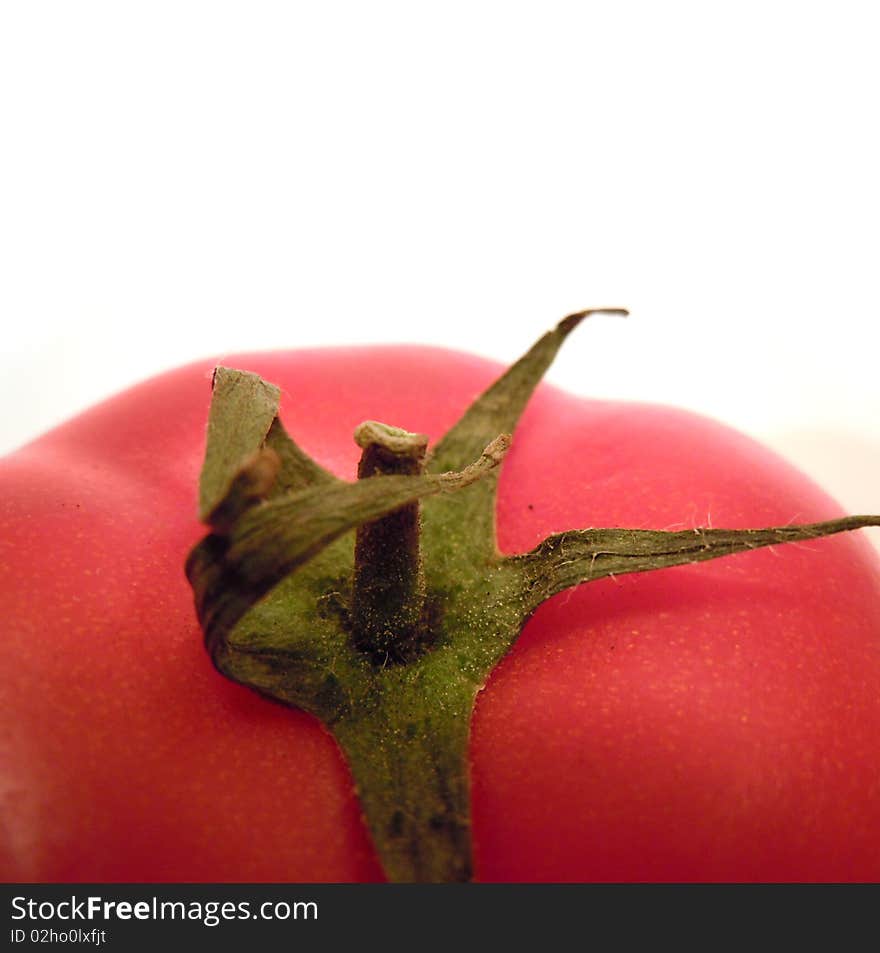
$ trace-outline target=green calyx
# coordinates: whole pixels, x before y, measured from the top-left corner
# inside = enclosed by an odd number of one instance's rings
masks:
[[[393,881],[460,882],[472,879],[468,756],[469,728],[476,695],[539,604],[561,590],[611,574],[648,571],[880,523],[879,516],[855,516],[823,523],[750,530],[701,529],[678,532],[620,529],[575,529],[549,537],[528,553],[502,557],[496,546],[494,514],[498,471],[520,414],[563,341],[590,311],[567,316],[483,394],[433,449],[425,437],[372,421],[361,424],[354,435],[363,452],[356,483],[340,480],[309,458],[287,434],[277,417],[280,390],[251,373],[220,368],[215,371],[205,459],[200,481],[200,517],[211,531],[190,553],[186,565],[206,646],[217,669],[229,678],[317,716],[335,736],[350,766],[367,824],[387,877]]]

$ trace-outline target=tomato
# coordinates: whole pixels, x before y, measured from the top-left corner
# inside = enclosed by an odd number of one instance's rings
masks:
[[[866,539],[852,533],[654,572],[608,578],[561,593],[539,607],[478,698],[471,729],[472,817],[476,877],[485,880],[880,880],[880,563]],[[14,881],[338,881],[383,879],[346,763],[327,730],[314,717],[278,704],[217,675],[204,650],[182,561],[204,532],[196,517],[196,485],[202,458],[213,362],[200,362],[145,382],[55,429],[0,463],[2,563],[2,875]],[[755,442],[710,420],[671,408],[584,400],[541,385],[522,418],[501,474],[497,512],[499,544],[505,553],[527,551],[550,533],[577,527],[761,526],[833,518],[840,508],[807,478]],[[359,453],[350,433],[371,417],[439,438],[499,370],[482,359],[429,348],[375,347],[226,356],[223,363],[253,371],[282,387],[281,419],[301,446],[336,475],[353,480]]]

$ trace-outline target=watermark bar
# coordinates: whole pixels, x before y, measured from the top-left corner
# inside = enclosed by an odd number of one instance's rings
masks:
[[[8,950],[98,950],[169,953],[206,947],[212,950],[343,949],[379,945],[384,952],[440,945],[451,950],[473,950],[476,936],[491,936],[493,947],[513,940],[552,948],[627,949],[668,940],[680,947],[711,949],[722,938],[762,949],[788,947],[798,935],[840,950],[871,935],[876,940],[876,910],[880,908],[880,885],[537,885],[119,884],[2,884],[2,938]]]

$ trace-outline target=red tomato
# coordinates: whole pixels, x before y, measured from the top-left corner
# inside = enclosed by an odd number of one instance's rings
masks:
[[[472,726],[473,829],[477,877],[486,880],[880,880],[880,564],[868,542],[856,533],[652,573],[606,579],[560,594],[540,607],[479,697]],[[0,463],[2,563],[2,812],[0,868],[5,879],[19,881],[335,881],[381,878],[346,767],[331,737],[312,717],[264,699],[216,674],[204,650],[182,561],[204,531],[194,515],[213,363],[202,362],[148,381],[59,427]],[[540,386],[518,428],[500,480],[498,536],[504,552],[526,551],[550,532],[586,526],[758,526],[832,518],[841,511],[822,491],[774,454],[721,425],[680,410],[578,399]],[[224,364],[254,371],[283,387],[281,418],[301,447],[342,477],[354,478],[359,451],[350,436],[362,419],[375,418],[438,438],[500,370],[489,362],[440,350],[382,347],[224,357]]]

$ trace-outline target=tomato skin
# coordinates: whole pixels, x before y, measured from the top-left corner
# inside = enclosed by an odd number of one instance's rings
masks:
[[[865,539],[849,534],[675,569],[590,583],[544,603],[479,697],[472,728],[473,822],[477,876],[487,880],[880,880],[880,561]],[[187,551],[203,534],[194,511],[214,360],[157,377],[94,408],[0,462],[3,637],[0,647],[3,786],[0,873],[12,881],[339,881],[381,879],[345,765],[328,733],[313,719],[232,684],[215,672],[204,652],[182,566]],[[835,518],[840,508],[807,479],[773,454],[719,424],[670,408],[585,401],[542,386],[522,419],[502,474],[498,506],[499,544],[504,552],[525,551],[550,532],[584,526],[757,526]],[[433,349],[385,347],[224,356],[221,363],[254,371],[283,387],[281,418],[302,447],[338,475],[353,479],[359,451],[350,436],[359,422],[372,417],[438,438],[501,369],[476,358]]]

